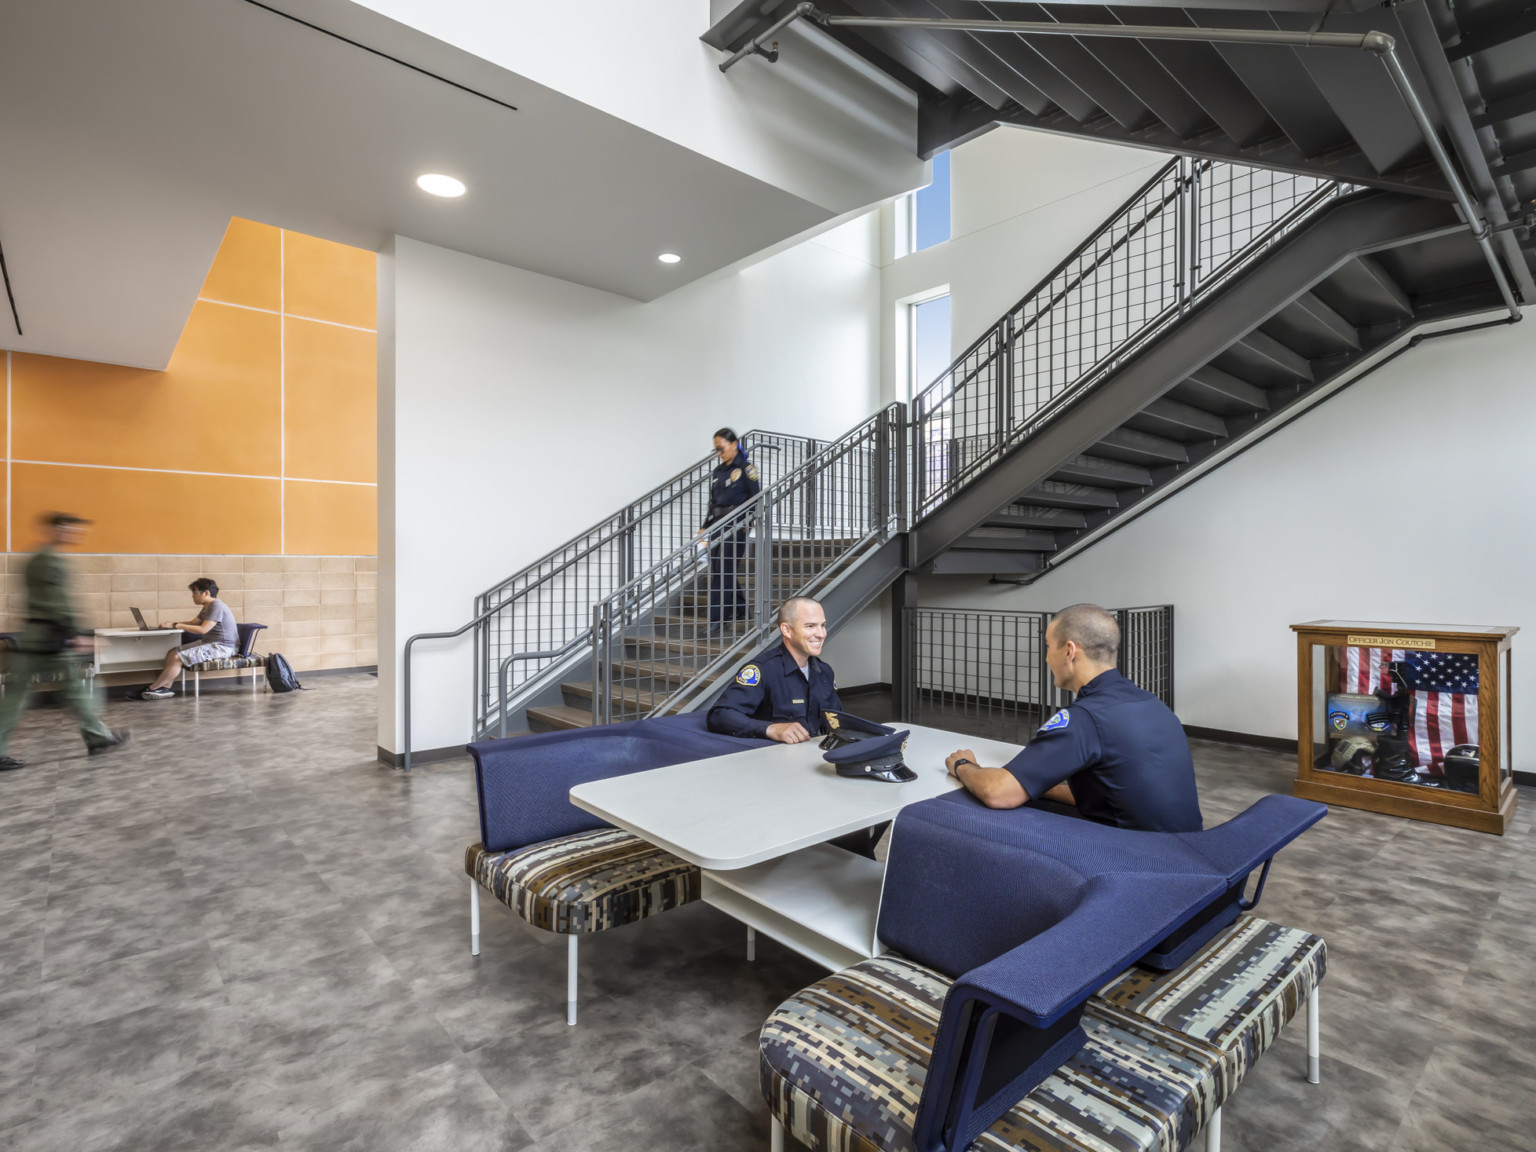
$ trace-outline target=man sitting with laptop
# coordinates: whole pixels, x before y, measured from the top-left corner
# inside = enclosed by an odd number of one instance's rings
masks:
[[[204,577],[193,581],[189,586],[194,604],[201,608],[196,620],[165,622],[159,626],[164,630],[177,629],[198,635],[199,640],[169,649],[162,669],[152,684],[137,695],[138,699],[167,699],[173,696],[170,686],[184,668],[206,661],[234,655],[238,646],[238,631],[233,612],[218,597],[219,588],[214,580]]]

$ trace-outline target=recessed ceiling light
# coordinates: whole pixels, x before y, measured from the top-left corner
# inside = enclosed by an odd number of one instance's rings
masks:
[[[436,196],[452,198],[462,196],[466,190],[465,184],[456,178],[445,174],[429,173],[418,176],[416,183],[423,191]]]
[[[677,264],[682,260],[681,256],[675,253],[669,252],[665,252],[658,255],[657,259],[664,264]]]

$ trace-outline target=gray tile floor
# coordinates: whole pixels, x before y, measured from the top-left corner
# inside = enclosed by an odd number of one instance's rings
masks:
[[[303,695],[204,694],[203,700],[111,705],[112,723],[132,722],[137,740],[125,753],[88,760],[61,713],[29,713],[14,748],[34,766],[0,776],[0,1148],[46,1150],[416,1149],[766,1149],[767,1118],[756,1088],[756,1027],[778,1001],[821,975],[814,965],[763,939],[755,965],[744,961],[740,926],[702,905],[584,941],[582,1024],[563,1024],[563,943],[526,928],[501,906],[487,903],[482,957],[469,957],[462,852],[477,828],[468,762],[435,765],[407,777],[372,762],[376,680],[359,676],[316,679]],[[1536,796],[1526,794],[1513,833],[1502,839],[1339,809],[1277,862],[1261,911],[1328,937],[1332,962],[1323,995],[1324,1083],[1306,1085],[1302,1029],[1291,1028],[1226,1108],[1227,1149],[1495,1150],[1536,1148],[1536,863]],[[1196,749],[1208,821],[1223,819],[1265,792],[1286,791],[1292,764],[1282,755],[1201,743]]]

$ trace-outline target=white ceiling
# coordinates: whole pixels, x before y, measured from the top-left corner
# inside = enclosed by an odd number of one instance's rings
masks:
[[[241,216],[372,249],[395,233],[646,301],[830,219],[831,211],[374,14],[349,22],[348,33],[385,50],[517,106],[514,112],[238,0],[0,0],[0,234],[25,335],[17,337],[0,302],[0,347],[157,368],[165,366],[230,216]],[[456,174],[470,186],[467,196],[452,202],[419,193],[413,179],[425,170]],[[655,255],[668,249],[685,255],[681,266],[661,266]]]

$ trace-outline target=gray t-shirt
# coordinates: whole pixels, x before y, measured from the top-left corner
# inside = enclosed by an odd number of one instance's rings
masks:
[[[232,612],[222,600],[216,598],[203,608],[198,617],[199,624],[213,620],[213,627],[200,638],[200,643],[223,643],[237,648],[239,640],[237,625]]]

